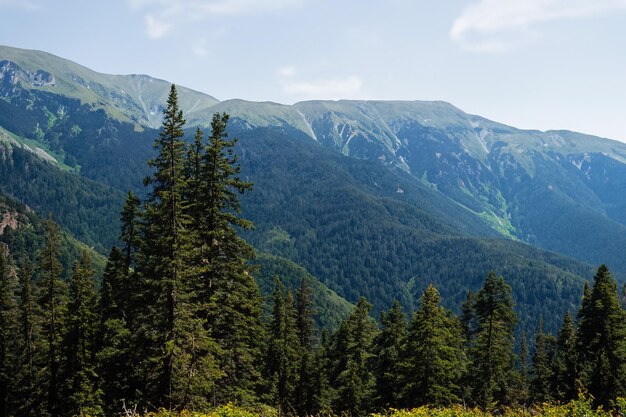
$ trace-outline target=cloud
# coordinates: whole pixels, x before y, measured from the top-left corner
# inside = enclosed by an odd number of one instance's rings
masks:
[[[0,0],[0,8],[4,7],[11,8],[17,8],[29,11],[33,11],[40,10],[40,6],[36,3],[32,1],[26,0]]]
[[[363,85],[362,80],[356,76],[347,76],[349,77],[341,78],[320,79],[309,82],[289,82],[283,83],[283,89],[286,93],[296,95],[303,96],[309,98],[319,98],[328,99],[353,97],[361,92]]]
[[[161,38],[171,33],[176,26],[191,21],[202,20],[217,15],[228,16],[259,13],[275,13],[302,5],[307,0],[128,0],[132,11],[148,11],[146,18],[146,25],[147,35],[154,39]],[[0,0],[1,2],[10,0]]]
[[[279,68],[277,72],[279,76],[284,77],[293,77],[296,73],[296,68],[293,66],[287,66],[285,67]]]
[[[172,25],[169,23],[151,15],[147,15],[146,18],[146,29],[148,37],[154,39],[158,39],[163,37],[170,33],[172,29]]]
[[[626,0],[481,0],[466,8],[461,15],[454,22],[450,32],[451,38],[467,49],[481,51],[500,51],[524,44],[531,41],[538,36],[537,25],[553,20],[586,18],[599,15],[616,10],[626,10]]]

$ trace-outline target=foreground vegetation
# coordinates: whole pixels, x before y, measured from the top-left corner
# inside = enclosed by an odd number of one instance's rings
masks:
[[[208,140],[199,128],[191,146],[182,141],[184,120],[172,86],[160,136],[155,142],[157,156],[148,162],[154,172],[145,181],[151,188],[144,202],[129,192],[121,215],[120,248],[112,247],[100,288],[96,291],[95,270],[86,250],[63,281],[58,227],[50,220],[46,223],[43,248],[37,253],[37,265],[11,259],[0,249],[0,416],[29,416],[120,415],[123,403],[138,410],[174,410],[189,416],[188,410],[213,410],[211,415],[367,415],[380,410],[410,409],[414,411],[389,411],[390,415],[487,415],[490,411],[512,415],[589,412],[596,406],[619,408],[618,398],[626,395],[626,314],[618,300],[616,284],[606,266],[599,266],[592,286],[585,286],[576,318],[566,313],[558,337],[544,333],[540,319],[530,354],[525,335],[516,344],[515,329],[517,322],[511,288],[502,277],[490,272],[478,293],[468,292],[460,318],[442,306],[440,293],[432,284],[425,289],[410,319],[397,302],[376,321],[370,316],[371,306],[364,297],[333,334],[317,331],[309,282],[304,278],[295,289],[287,287],[276,276],[270,314],[264,314],[262,299],[252,271],[253,248],[236,233],[253,225],[239,214],[239,195],[252,189],[252,184],[241,179],[233,141],[226,138],[227,115],[215,114]],[[582,387],[594,400],[574,400]],[[465,411],[458,403],[488,411]],[[530,406],[543,403],[569,403],[564,406]]]
[[[593,408],[591,400],[583,398],[578,400],[573,400],[566,404],[557,405],[553,404],[543,404],[525,408],[507,408],[499,411],[496,415],[500,417],[612,417],[623,414],[626,409],[626,399],[618,399],[613,410],[606,410],[602,408]],[[185,410],[178,412],[163,410],[146,414],[145,417],[279,417],[278,409],[267,407],[245,408],[227,404],[203,413]],[[493,417],[494,413],[476,408],[469,409],[460,405],[448,407],[437,407],[423,406],[411,409],[391,409],[384,412],[371,414],[371,417]],[[137,413],[130,412],[129,415],[138,417]],[[328,417],[333,417],[332,413],[322,415]]]

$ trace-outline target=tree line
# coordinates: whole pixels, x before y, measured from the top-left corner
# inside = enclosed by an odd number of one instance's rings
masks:
[[[428,285],[410,319],[397,302],[376,321],[370,315],[371,305],[362,297],[351,314],[332,335],[316,328],[311,289],[305,279],[297,289],[287,288],[276,277],[270,315],[263,315],[263,302],[249,263],[255,252],[237,233],[254,225],[240,216],[239,197],[253,186],[241,178],[233,141],[226,136],[227,114],[214,114],[208,138],[199,128],[191,145],[183,140],[184,117],[178,106],[176,88],[171,87],[160,135],[155,142],[157,156],[148,162],[153,171],[144,183],[151,188],[144,202],[129,192],[121,214],[120,247],[112,247],[99,289],[88,251],[76,262],[69,277],[63,281],[59,259],[59,229],[51,219],[46,222],[44,244],[33,266],[27,259],[15,262],[0,249],[0,416],[117,415],[125,406],[143,409],[205,409],[230,402],[245,405],[263,403],[275,406],[282,415],[311,415],[331,412],[361,415],[380,409],[434,405],[464,404],[488,409],[547,401],[569,401],[585,388],[599,405],[608,405],[626,390],[626,316],[618,300],[616,284],[606,266],[599,267],[592,287],[586,286],[576,319],[567,313],[557,337],[544,333],[540,321],[531,355],[524,335],[516,354],[515,329],[517,321],[511,289],[503,278],[490,273],[478,293],[469,292],[459,317],[443,307],[436,287]]]

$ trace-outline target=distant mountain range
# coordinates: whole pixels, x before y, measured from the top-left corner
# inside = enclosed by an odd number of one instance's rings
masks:
[[[225,101],[179,86],[179,95],[189,129],[208,126],[213,112],[228,112],[231,116],[230,133],[240,139],[238,147],[243,174],[255,183],[255,190],[244,198],[244,212],[256,222],[258,229],[246,236],[260,251],[298,263],[343,297],[353,302],[362,293],[381,311],[397,298],[408,308],[414,308],[420,292],[430,281],[438,285],[448,306],[458,306],[468,288],[477,289],[490,269],[503,274],[512,284],[524,326],[534,326],[541,313],[550,329],[559,325],[550,319],[578,306],[583,280],[592,278],[593,266],[603,262],[620,275],[626,273],[626,144],[567,131],[523,131],[466,113],[445,102],[347,101],[307,101],[290,106],[269,102]],[[88,193],[65,201],[55,193],[39,194],[47,187],[63,187],[64,182],[49,182],[52,177],[66,178],[78,189],[100,187],[98,194],[117,202],[128,188],[142,193],[141,179],[149,172],[144,162],[152,155],[152,141],[157,136],[161,111],[170,83],[143,75],[104,75],[47,53],[0,46],[0,139],[5,145],[0,167],[14,180],[0,182],[0,190],[45,215],[48,208],[73,204],[79,213],[102,209],[102,216],[116,216],[109,204],[99,206]],[[114,242],[117,225],[108,220],[105,225],[85,214],[62,224],[77,236],[103,251]],[[49,175],[23,181],[25,158],[7,157],[25,152],[35,155]]]

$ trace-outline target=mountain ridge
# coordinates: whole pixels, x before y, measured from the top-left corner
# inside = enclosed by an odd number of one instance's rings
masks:
[[[626,243],[626,199],[614,191],[626,187],[626,165],[620,162],[623,146],[598,139],[588,145],[578,133],[521,130],[466,113],[443,101],[308,101],[289,105],[233,99],[215,103],[207,99],[205,107],[186,113],[189,141],[196,126],[207,127],[214,111],[230,113],[229,134],[240,139],[236,148],[245,178],[257,184],[256,190],[242,200],[244,213],[257,223],[257,230],[247,236],[260,251],[298,263],[351,303],[362,293],[372,300],[377,312],[387,307],[395,297],[412,309],[421,290],[431,281],[439,286],[447,306],[458,305],[469,287],[476,290],[490,269],[509,277],[515,294],[521,297],[522,322],[530,329],[537,314],[562,313],[578,304],[582,282],[593,274],[589,263],[604,262],[619,272],[626,271],[622,255]],[[137,108],[110,100],[110,91],[120,89],[113,84],[103,91],[101,106],[47,87],[8,85],[0,82],[0,125],[10,133],[50,150],[73,170],[72,175],[106,185],[118,193],[131,189],[141,193],[141,179],[150,173],[144,162],[153,156],[152,142],[159,134],[148,119],[112,116],[112,110],[132,116]],[[74,229],[94,237],[94,225],[85,220]],[[193,107],[193,100],[182,100],[182,111]],[[159,84],[159,92],[169,90],[169,84]],[[559,324],[546,321],[546,326],[553,329]],[[26,198],[28,189],[22,186],[20,193]],[[78,90],[86,88],[72,80]]]

